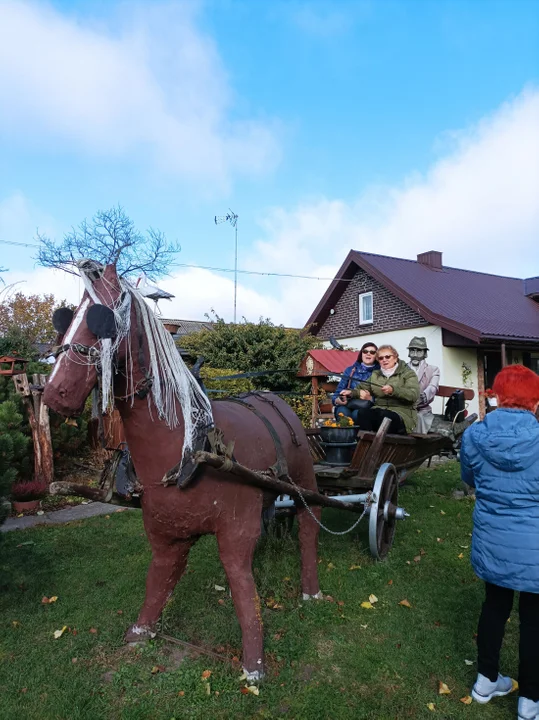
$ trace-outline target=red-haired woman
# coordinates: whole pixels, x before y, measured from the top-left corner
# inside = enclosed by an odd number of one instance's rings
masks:
[[[478,675],[471,694],[477,702],[486,703],[494,697],[508,694],[512,689],[512,679],[499,674],[499,657],[506,623],[512,610],[514,591],[520,591],[519,605],[520,625],[518,719],[523,720],[539,720],[539,423],[535,416],[539,403],[539,376],[521,365],[512,365],[504,368],[495,378],[493,389],[499,408],[464,432],[461,453],[461,471],[464,482],[475,487],[476,498],[471,559],[475,572],[486,584],[486,592],[478,627]]]

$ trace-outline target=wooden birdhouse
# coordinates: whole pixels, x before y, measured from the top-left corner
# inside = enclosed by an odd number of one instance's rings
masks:
[[[0,356],[0,376],[5,376],[12,377],[16,375],[24,374],[26,371],[26,366],[29,361],[15,356]]]

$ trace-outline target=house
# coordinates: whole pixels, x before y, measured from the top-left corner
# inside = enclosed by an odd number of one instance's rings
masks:
[[[475,399],[469,403],[469,411],[485,415],[484,389],[490,387],[497,372],[507,363],[521,363],[539,373],[539,277],[520,279],[443,266],[441,252],[431,251],[419,254],[416,261],[351,250],[306,325],[314,335],[325,341],[333,336],[347,347],[357,349],[368,339],[379,345],[383,342],[395,345],[402,359],[407,360],[407,346],[412,337],[417,335],[426,337],[429,350],[428,361],[440,368],[442,384],[475,389]],[[434,412],[440,412],[442,399],[438,400]]]

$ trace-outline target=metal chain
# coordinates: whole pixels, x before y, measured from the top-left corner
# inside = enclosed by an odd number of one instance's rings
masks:
[[[372,491],[369,491],[366,498],[363,512],[358,519],[351,527],[343,531],[333,531],[323,524],[314,514],[309,505],[304,498],[300,488],[290,478],[290,484],[294,487],[302,502],[305,508],[314,521],[318,524],[320,528],[332,535],[339,536],[345,535],[353,531],[359,524],[371,507],[373,500],[373,495]]]

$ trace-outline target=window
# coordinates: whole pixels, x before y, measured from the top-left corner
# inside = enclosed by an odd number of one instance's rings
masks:
[[[373,324],[373,297],[372,292],[367,292],[359,295],[359,325],[369,324]]]

